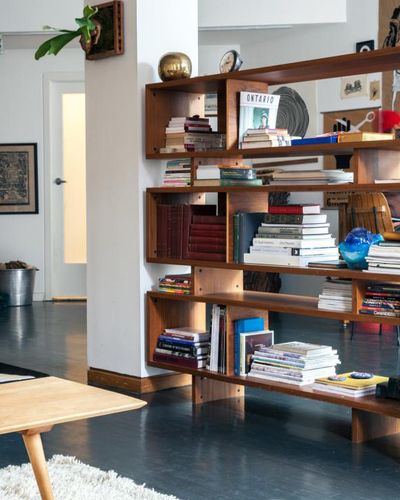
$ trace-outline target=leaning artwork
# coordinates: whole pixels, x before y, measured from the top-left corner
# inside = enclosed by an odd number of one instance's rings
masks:
[[[19,214],[38,213],[37,188],[37,144],[0,144],[0,214]]]

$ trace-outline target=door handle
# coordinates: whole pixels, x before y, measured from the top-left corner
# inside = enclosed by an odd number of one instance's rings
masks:
[[[58,177],[59,178],[56,178],[54,182],[56,185],[60,185],[67,182],[67,181],[62,179]]]

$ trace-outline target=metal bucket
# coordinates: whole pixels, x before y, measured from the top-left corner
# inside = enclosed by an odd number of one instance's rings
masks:
[[[32,268],[28,269],[10,269],[0,270],[0,299],[5,302],[6,305],[11,306],[23,306],[32,304],[36,268]]]

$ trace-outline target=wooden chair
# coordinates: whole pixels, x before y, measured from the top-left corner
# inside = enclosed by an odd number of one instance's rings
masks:
[[[343,240],[351,229],[355,227],[363,227],[374,233],[393,232],[394,228],[391,216],[390,208],[386,198],[382,192],[366,192],[364,193],[353,193],[349,194],[348,202],[343,208],[340,215],[340,239]]]
[[[348,232],[355,227],[363,227],[374,233],[394,232],[394,228],[391,215],[391,211],[387,200],[383,193],[379,192],[366,192],[364,193],[352,193],[349,195],[348,202],[340,214],[340,232],[341,240],[345,239]],[[400,329],[396,325],[397,345],[400,345]],[[355,328],[355,322],[351,322],[351,339],[353,339]],[[379,331],[379,335],[382,335],[382,324],[380,324]]]

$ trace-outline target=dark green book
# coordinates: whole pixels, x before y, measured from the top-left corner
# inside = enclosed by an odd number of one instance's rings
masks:
[[[269,213],[265,214],[264,223],[271,224],[305,224],[326,223],[327,218],[326,214],[274,214]]]
[[[255,235],[266,214],[265,212],[259,213],[239,212],[234,215],[234,263],[244,263],[244,253],[248,253],[250,246]]]

